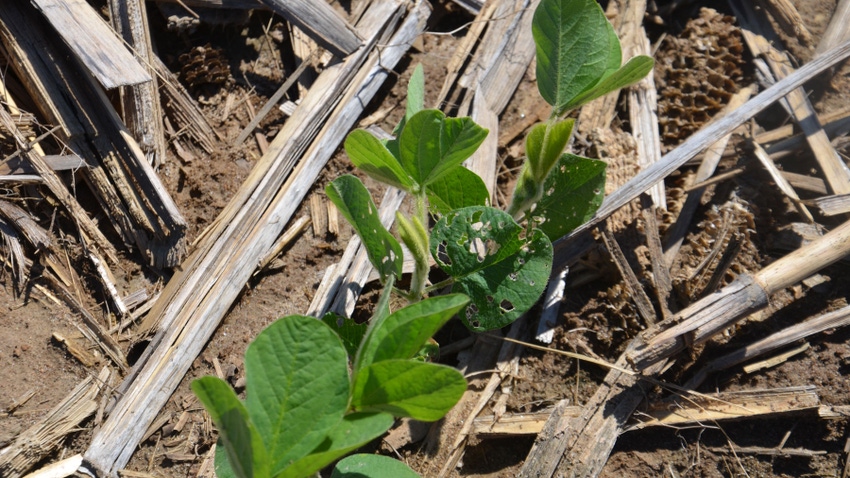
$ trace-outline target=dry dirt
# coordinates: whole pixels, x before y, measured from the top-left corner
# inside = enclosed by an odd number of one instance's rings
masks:
[[[623,433],[601,476],[609,477],[682,476],[843,476],[850,437],[847,419],[823,419],[812,413],[728,422],[704,423],[683,428],[661,427]],[[243,350],[260,330],[282,315],[305,312],[325,269],[339,257],[352,232],[345,226],[339,235],[315,236],[309,228],[274,264],[254,277],[162,412],[173,426],[187,410],[188,422],[178,434],[159,429],[136,451],[128,469],[168,478],[194,476],[216,433],[188,387],[192,379],[214,372],[217,361],[233,384],[241,377]],[[279,20],[259,11],[241,24],[203,24],[191,32],[171,33],[152,3],[150,15],[155,46],[171,70],[179,73],[223,138],[232,139],[250,119],[246,99],[257,111],[291,70],[291,58],[280,56],[284,28]],[[724,2],[657,2],[658,14],[647,21],[651,41],[657,48],[660,123],[666,151],[715,116],[732,91],[755,80],[751,59],[740,43],[735,25],[713,16],[712,25],[689,24],[705,5],[726,12]],[[699,274],[693,273],[718,242],[725,246],[733,235],[744,245],[721,282],[760,268],[783,255],[781,232],[802,219],[745,151],[723,159],[720,171],[746,166],[745,172],[708,190],[673,269],[675,307],[681,308],[703,293],[715,263]],[[0,445],[31,425],[97,367],[82,366],[52,335],[74,336],[74,314],[32,286],[16,292],[8,272],[0,280],[0,409],[6,410],[29,390],[36,394],[13,413],[0,414]],[[552,346],[614,361],[643,325],[602,242],[572,272]],[[814,385],[824,405],[850,405],[848,329],[813,336],[804,352],[773,368],[747,375],[740,367],[712,375],[700,388],[702,392],[745,390]],[[215,154],[186,163],[174,156],[159,169],[162,179],[190,224],[189,239],[194,239],[214,220],[260,156],[257,142],[251,138],[240,148],[231,148],[224,140]],[[825,282],[816,286],[796,286],[773,296],[769,310],[683,358],[662,377],[681,384],[709,360],[808,317],[847,305],[850,279],[844,262],[822,271]],[[566,398],[579,405],[588,401],[606,370],[550,353],[526,351],[506,404],[508,412],[536,412]],[[415,64],[424,64],[429,99],[437,96],[443,73],[470,16],[445,0],[437,2],[429,32],[403,62],[366,113],[390,110],[379,124],[389,131],[403,112],[404,87]],[[533,443],[533,436],[472,440],[456,476],[514,476]],[[651,290],[642,221],[626,216],[616,234],[640,278]],[[821,113],[848,106],[850,75],[845,67],[830,81],[815,81],[810,85],[811,97]],[[167,279],[143,267],[135,254],[126,253],[118,281],[126,294],[144,286],[151,293]],[[835,6],[832,0],[798,0],[793,2],[817,41],[825,28]],[[503,127],[521,121],[524,113],[541,107],[532,78],[527,76],[501,120]],[[670,213],[658,213],[663,230],[681,204],[682,187],[697,168],[689,165],[666,180]],[[183,67],[195,46],[215,50],[218,77],[203,79]],[[425,476],[432,476],[437,456],[431,447],[418,443],[395,452]],[[500,150],[503,190],[509,184],[521,143],[521,135]],[[353,170],[339,151],[310,192],[319,195],[329,179]],[[89,420],[63,444],[63,455],[86,448],[95,424]],[[577,143],[586,155],[609,160],[615,145],[590,144],[580,137]],[[698,44],[714,36],[725,48],[723,56],[706,61]],[[799,153],[797,163],[782,163],[788,169],[816,175],[816,164],[807,153]],[[813,51],[790,37],[783,38],[800,64],[810,59]],[[276,111],[261,124],[262,132],[271,140],[285,116]],[[783,111],[774,109],[759,118],[759,126],[771,128],[787,121]],[[438,337],[444,346],[469,336],[455,323]],[[103,296],[89,283],[88,308],[106,314]],[[134,356],[142,347],[129,332],[119,343]],[[808,450],[811,457],[769,452],[778,448]],[[49,206],[29,205],[47,223]],[[630,127],[622,112],[614,127],[627,132]],[[841,220],[816,217],[828,229]],[[228,96],[238,101],[225,118]],[[445,363],[457,364],[458,353],[444,356]],[[712,71],[722,76],[720,84],[707,80]],[[668,392],[648,388],[650,399]],[[310,214],[306,202],[294,217]],[[73,245],[68,245],[69,261],[75,261]]]

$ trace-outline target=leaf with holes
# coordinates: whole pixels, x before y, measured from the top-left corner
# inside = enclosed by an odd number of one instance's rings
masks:
[[[247,393],[246,406],[250,419],[265,444],[271,476],[275,476],[292,463],[308,454],[324,441],[328,433],[337,427],[348,407],[350,384],[348,372],[348,358],[344,347],[337,335],[327,325],[312,317],[293,315],[276,321],[260,333],[249,346],[245,354],[246,383]]]
[[[382,224],[375,205],[369,192],[357,177],[350,175],[343,175],[331,182],[326,188],[326,193],[331,200],[354,228],[363,243],[370,261],[380,274],[382,282],[386,282],[387,277],[391,275],[400,276],[402,271],[403,256],[400,244],[387,230]]]
[[[472,302],[461,315],[468,327],[474,330],[481,331],[502,327],[512,322],[534,305],[544,290],[551,270],[553,254],[551,242],[542,231],[535,229],[530,237],[525,237],[525,231],[508,213],[489,207],[470,207],[451,212],[438,221],[431,233],[431,254],[442,269],[454,278],[453,292],[458,292],[468,295]]]
[[[603,201],[606,176],[606,163],[572,154],[564,153],[558,163],[545,180],[543,194],[532,214],[538,225],[550,238],[560,238],[586,222],[592,217]]]

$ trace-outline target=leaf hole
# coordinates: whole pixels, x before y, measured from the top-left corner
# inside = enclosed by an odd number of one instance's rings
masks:
[[[551,188],[550,188],[546,191],[546,195],[548,196],[552,196],[555,191],[554,187]]]
[[[499,303],[500,309],[503,313],[507,313],[513,311],[514,307],[512,303],[506,299],[504,299]]]
[[[534,286],[535,285],[535,281],[531,280],[530,279],[529,284],[530,286]]]
[[[452,262],[447,252],[447,241],[443,241],[437,245],[437,259],[442,265],[447,266],[451,266]]]
[[[516,281],[518,277],[516,272],[511,272],[508,276],[508,278],[512,281]]]
[[[486,298],[489,303],[493,303],[494,301],[494,297],[490,295],[487,295]]]
[[[476,238],[469,242],[469,253],[477,255],[477,262],[482,263],[486,257],[486,247],[484,241],[480,238],[476,237]]]
[[[601,192],[600,188],[594,188],[593,190],[593,194],[595,195],[599,195]]]
[[[485,224],[479,221],[472,224],[470,225],[471,229],[477,232],[480,232],[485,226]]]
[[[466,309],[465,313],[467,320],[471,322],[476,315],[477,317],[479,310],[478,308],[474,303],[469,305]]]
[[[472,215],[470,219],[471,224],[480,222],[480,219],[483,214],[483,211],[478,210],[480,211],[475,211]]]
[[[486,244],[486,251],[488,256],[492,256],[496,254],[500,248],[500,247],[499,243],[492,239],[487,239]]]

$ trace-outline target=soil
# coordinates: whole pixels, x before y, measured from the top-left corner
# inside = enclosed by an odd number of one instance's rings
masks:
[[[259,10],[223,24],[208,18],[193,28],[174,32],[153,3],[149,2],[152,38],[160,55],[194,96],[222,139],[215,152],[185,163],[172,152],[158,172],[188,223],[188,238],[191,243],[215,220],[261,155],[261,143],[251,138],[236,148],[231,142],[293,69],[283,21]],[[307,230],[268,267],[255,275],[159,416],[167,418],[138,448],[127,468],[149,477],[195,477],[217,433],[188,387],[192,379],[221,371],[235,385],[242,376],[242,354],[254,335],[279,317],[306,311],[326,268],[338,260],[352,233],[346,225],[336,234]],[[850,433],[847,418],[821,418],[814,412],[674,427],[655,427],[623,433],[601,475],[607,477],[683,476],[846,476]],[[664,151],[668,151],[713,118],[735,90],[756,81],[751,59],[724,2],[654,2],[645,22],[656,52],[659,116]],[[672,269],[674,296],[667,305],[680,309],[706,292],[717,261],[707,259],[714,249],[724,250],[734,238],[742,247],[720,279],[719,286],[784,256],[792,225],[805,221],[746,151],[723,158],[718,173],[745,166],[745,172],[708,189]],[[32,425],[88,375],[96,375],[100,366],[81,364],[53,334],[84,343],[76,329],[76,313],[50,299],[35,279],[19,290],[7,269],[0,279],[0,425],[0,445]],[[646,326],[601,241],[571,272],[551,347],[615,361],[628,341]],[[716,339],[683,355],[661,378],[672,383],[684,383],[707,362],[807,318],[848,305],[850,286],[845,262],[823,270],[817,280],[794,286],[773,296],[768,310],[754,315]],[[698,388],[702,393],[813,385],[823,405],[850,406],[850,329],[837,329],[810,338],[806,350],[771,368],[748,374],[739,367],[713,374]],[[511,381],[482,414],[491,414],[500,395],[507,413],[529,413],[547,409],[564,398],[579,406],[592,396],[607,370],[555,354],[527,349]],[[448,0],[438,0],[428,30],[365,112],[390,131],[404,112],[405,86],[415,65],[422,63],[426,73],[426,99],[437,97],[447,65],[472,16]],[[499,438],[474,437],[453,476],[498,477],[516,475],[534,441],[534,435]],[[618,219],[616,237],[651,296],[653,292],[643,221],[627,213]],[[143,288],[151,294],[161,288],[172,272],[149,270],[137,254],[124,252],[117,284],[124,295]],[[837,69],[830,80],[814,80],[809,86],[811,98],[820,114],[847,107],[850,99],[850,67]],[[434,476],[444,455],[432,441],[427,440],[390,451],[424,476]],[[794,0],[816,45],[836,7],[833,0]],[[697,164],[684,167],[666,180],[668,211],[658,213],[662,235],[682,205],[683,189],[695,172]],[[531,72],[500,119],[503,127],[521,122],[526,112],[541,108]],[[507,190],[519,158],[524,134],[500,148],[500,190]],[[85,450],[97,422],[92,418],[66,440],[53,459]],[[321,194],[328,181],[343,173],[356,173],[342,152],[336,153],[309,194]],[[579,153],[609,160],[616,145],[593,143],[606,136],[577,137]],[[109,321],[104,295],[90,283],[82,284],[87,307]],[[781,164],[784,169],[818,176],[817,164],[806,151]],[[784,34],[781,41],[800,65],[811,59],[814,48]],[[261,134],[270,141],[287,118],[276,109],[260,125]],[[454,322],[436,338],[447,347],[470,336]],[[145,347],[130,328],[118,341],[132,359]],[[759,126],[768,129],[789,121],[778,107],[756,118]],[[29,202],[30,209],[49,225],[52,206]],[[613,126],[617,133],[629,132],[627,116],[621,110]],[[445,363],[457,366],[469,349],[441,357]],[[843,219],[817,216],[816,220],[829,230]],[[70,244],[65,247],[70,261],[77,261],[79,252]],[[293,217],[310,215],[308,200]],[[659,398],[670,393],[653,389],[647,398]],[[834,142],[847,160],[846,141]],[[35,392],[28,401],[13,407],[28,392]],[[712,7],[721,13],[700,12],[701,7]],[[781,450],[803,450],[796,456]],[[446,430],[460,424],[444,423]],[[374,192],[378,187],[364,178]]]

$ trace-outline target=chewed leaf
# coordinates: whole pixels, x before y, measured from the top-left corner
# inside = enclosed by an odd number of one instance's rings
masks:
[[[440,110],[426,109],[415,114],[406,124],[399,139],[399,158],[403,167],[414,181],[421,186],[426,186],[455,168],[472,155],[488,134],[488,130],[479,126],[470,118],[448,118]]]
[[[347,409],[350,386],[347,354],[339,338],[327,325],[312,317],[293,315],[278,320],[262,331],[249,346],[245,354],[246,384],[247,392],[246,407],[252,422],[263,439],[270,462],[271,476],[275,476],[296,460],[308,454],[325,440],[326,435],[338,425]]]
[[[544,182],[544,193],[533,212],[535,218],[543,221],[537,225],[551,238],[560,238],[589,220],[600,206],[604,196],[606,163],[571,154],[564,154]]]
[[[355,166],[374,179],[406,191],[411,191],[413,183],[396,158],[384,144],[370,133],[364,130],[354,130],[345,138],[344,148],[350,159]]]
[[[376,207],[369,192],[358,178],[350,175],[343,175],[331,182],[326,188],[327,195],[353,227],[362,241],[371,262],[380,275],[383,283],[389,275],[401,276],[403,258],[400,244],[382,224]]]
[[[488,204],[490,197],[490,193],[483,181],[477,174],[461,166],[456,168],[429,184],[426,191],[430,206],[440,214],[444,214],[456,209],[472,206],[483,206]]]
[[[601,8],[595,0],[541,0],[532,20],[532,30],[536,48],[538,88],[542,97],[555,108],[558,115],[564,112],[568,104],[579,94],[598,82],[611,67],[612,50],[611,39],[608,33],[610,26]]]
[[[507,213],[490,207],[470,207],[451,212],[439,220],[432,231],[431,240],[431,253],[438,265],[455,279],[453,291],[468,295],[472,302],[460,315],[469,328],[480,331],[502,327],[512,322],[534,305],[544,290],[551,270],[553,254],[551,242],[542,231],[533,230],[531,237],[525,237],[525,230]]]

